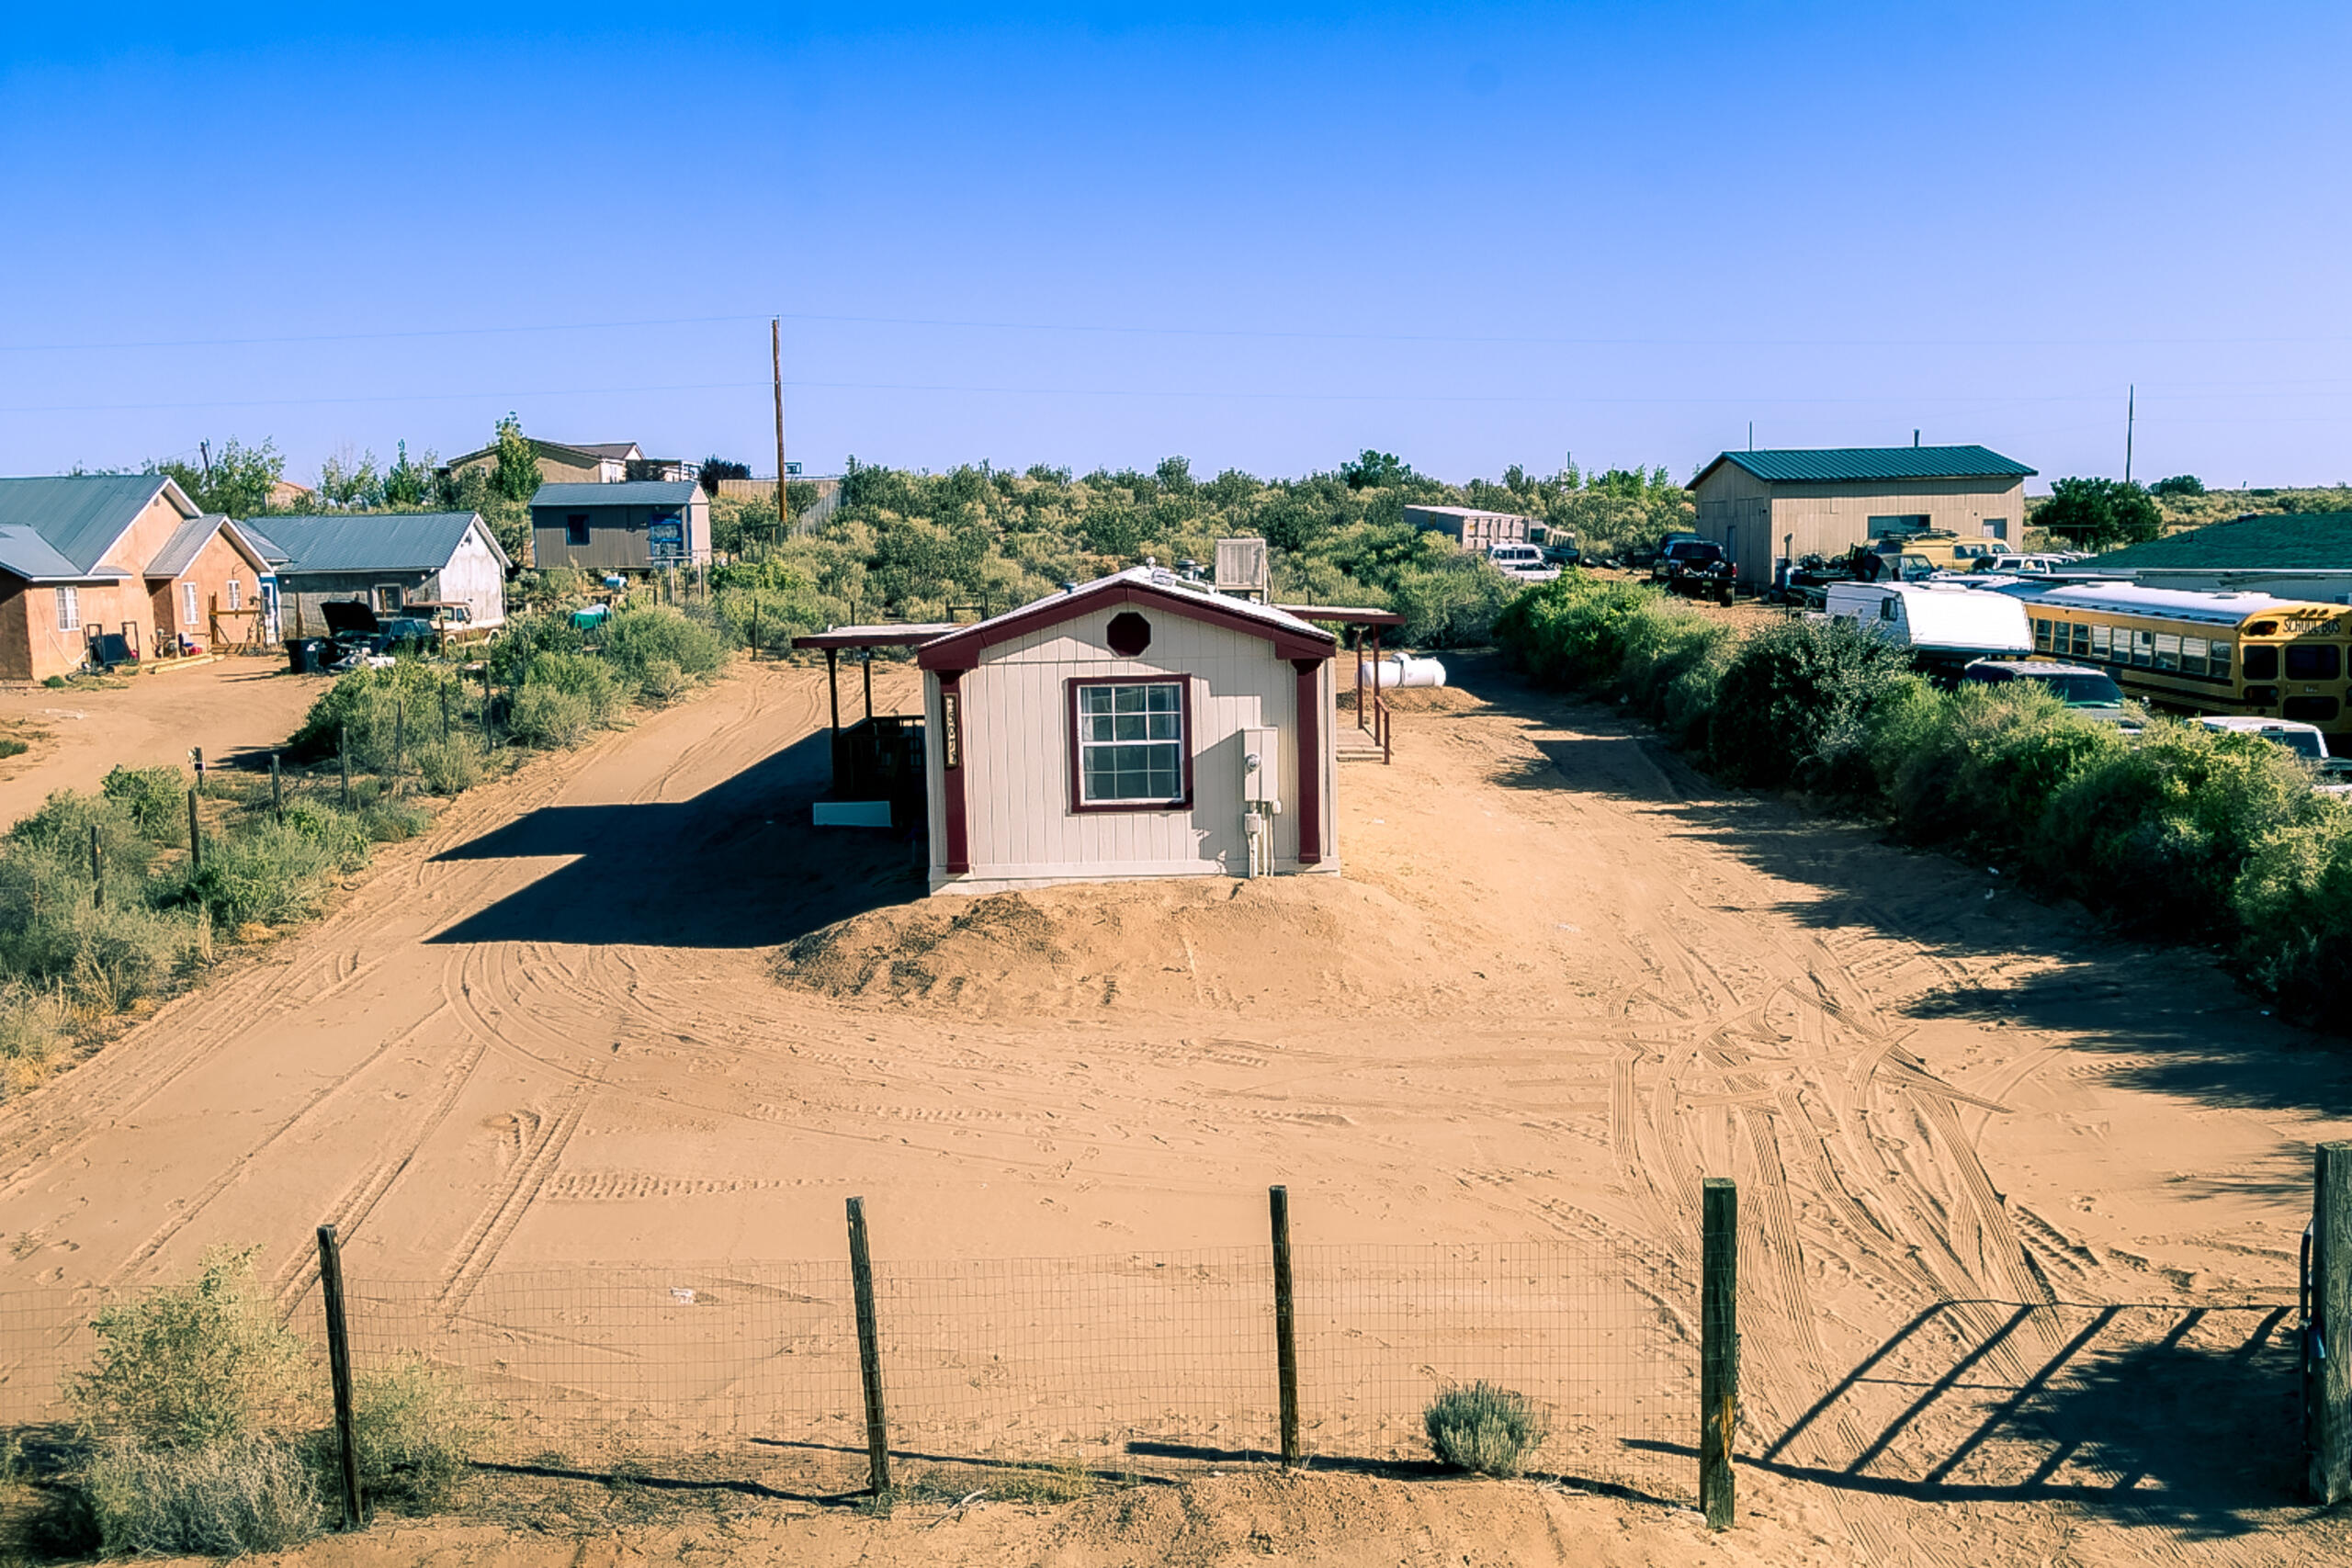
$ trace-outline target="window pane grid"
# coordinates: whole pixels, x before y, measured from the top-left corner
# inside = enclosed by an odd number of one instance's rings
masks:
[[[1081,802],[1175,801],[1183,797],[1183,725],[1181,684],[1170,682],[1082,685],[1079,691]]]

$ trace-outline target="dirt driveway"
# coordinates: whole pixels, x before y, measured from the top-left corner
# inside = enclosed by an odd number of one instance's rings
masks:
[[[942,927],[900,852],[827,850],[798,826],[823,771],[819,675],[747,667],[706,697],[463,799],[327,921],[192,996],[52,1086],[0,1111],[0,1224],[12,1283],[127,1284],[187,1269],[208,1244],[262,1241],[287,1300],[304,1289],[309,1227],[341,1224],[356,1277],[423,1281],[455,1313],[481,1283],[534,1268],[836,1256],[843,1196],[864,1194],[892,1256],[934,1259],[1079,1257],[1252,1243],[1275,1181],[1317,1244],[1550,1240],[1689,1258],[1701,1176],[1737,1177],[1747,1216],[1743,1530],[1712,1546],[1644,1505],[1462,1486],[1364,1511],[1267,1506],[1268,1533],[1179,1551],[1195,1520],[1092,1507],[998,1529],[984,1514],[939,1535],[823,1512],[754,1555],[944,1562],[1412,1561],[1432,1541],[1513,1540],[1512,1559],[1973,1563],[2287,1562],[2352,1551],[2352,1535],[2295,1509],[2287,1322],[2311,1142],[2351,1132],[2352,1084],[2335,1050],[2267,1020],[2199,957],[2113,945],[1976,871],[1711,786],[1601,709],[1557,702],[1467,660],[1454,689],[1404,700],[1395,767],[1349,763],[1340,791],[1345,882],[1322,888],[1081,890],[1028,900],[1000,926]],[[776,950],[847,916],[822,955],[779,985]],[[922,931],[923,964],[859,961],[857,943]],[[460,1531],[443,1545],[482,1562],[504,1551]],[[390,1562],[383,1541],[330,1554]]]
[[[101,689],[52,689],[28,683],[0,686],[0,724],[31,742],[28,752],[0,760],[0,830],[34,810],[56,789],[92,790],[113,766],[187,765],[190,748],[201,747],[209,763],[275,747],[288,739],[331,678],[288,674],[284,659],[236,658],[167,674],[132,676]]]

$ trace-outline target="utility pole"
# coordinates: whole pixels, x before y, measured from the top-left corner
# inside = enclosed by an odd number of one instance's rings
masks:
[[[776,537],[779,543],[788,524],[784,392],[781,372],[780,317],[772,318],[772,360],[774,368],[775,443],[777,473],[775,496],[778,519]]]
[[[199,440],[199,451],[205,478],[209,480],[209,440]]]
[[[2124,480],[2127,485],[2132,481],[2132,450],[2136,412],[2136,386],[2127,386],[2127,447]]]

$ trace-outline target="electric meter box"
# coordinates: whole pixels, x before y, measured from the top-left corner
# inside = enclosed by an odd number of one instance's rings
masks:
[[[1280,730],[1269,728],[1242,728],[1243,799],[1246,803],[1280,805]]]

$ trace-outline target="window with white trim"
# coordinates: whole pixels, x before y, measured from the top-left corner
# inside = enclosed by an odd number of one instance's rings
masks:
[[[232,612],[240,610],[242,606],[242,581],[232,577],[227,582],[228,609]]]
[[[1184,795],[1185,722],[1182,682],[1080,684],[1076,693],[1080,804],[1085,805],[1182,801]]]
[[[72,586],[61,586],[56,589],[56,612],[59,629],[64,631],[79,630],[81,624],[78,606],[78,590]]]
[[[183,621],[192,627],[198,621],[199,614],[198,605],[198,591],[196,582],[183,582]]]

